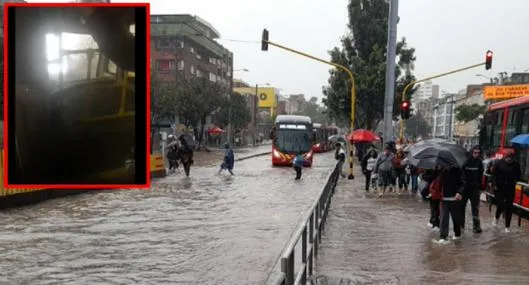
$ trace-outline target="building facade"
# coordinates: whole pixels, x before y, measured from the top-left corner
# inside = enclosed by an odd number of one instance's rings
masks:
[[[479,123],[481,118],[479,118],[470,122],[462,122],[455,120],[454,127],[454,137],[457,138],[462,145],[471,146],[479,143]],[[474,90],[472,94],[463,98],[455,103],[455,107],[462,105],[471,105],[475,104],[480,105],[484,105],[485,103],[482,90]]]
[[[153,80],[158,80],[165,83],[175,82],[178,76],[189,76],[204,77],[213,82],[219,83],[231,90],[233,79],[233,53],[214,40],[221,36],[218,31],[210,24],[197,16],[187,15],[151,15],[151,59],[150,66],[153,73]]]

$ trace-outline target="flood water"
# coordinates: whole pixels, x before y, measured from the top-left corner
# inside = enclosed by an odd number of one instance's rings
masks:
[[[189,179],[177,174],[154,183],[151,190],[107,191],[52,200],[28,207],[0,212],[0,284],[241,284],[262,284],[273,267],[299,220],[313,201],[335,161],[332,153],[316,156],[314,168],[305,169],[302,181],[295,182],[293,168],[272,168],[269,156],[254,158],[236,163],[233,177],[225,173],[217,175],[217,167],[193,168]]]
[[[440,245],[432,241],[439,239],[439,233],[431,231],[427,226],[429,215],[429,204],[421,201],[418,197],[413,198],[408,195],[400,195],[392,194],[379,198],[371,194],[366,195],[361,184],[363,178],[359,176],[359,180],[341,182],[338,187],[331,208],[316,267],[317,284],[466,284],[529,284],[529,222],[524,220],[521,229],[517,227],[518,217],[513,215],[512,233],[504,233],[502,224],[494,228],[491,223],[495,209],[490,214],[486,203],[482,203],[480,210],[483,234],[472,234],[472,229],[469,203],[467,213],[467,228],[461,240],[454,241],[446,245]]]

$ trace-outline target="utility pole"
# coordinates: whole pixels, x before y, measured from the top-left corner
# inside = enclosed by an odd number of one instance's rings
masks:
[[[227,139],[229,144],[232,145],[232,124],[231,120],[232,106],[231,97],[231,93],[228,93],[228,101],[229,105],[228,116],[228,128]]]
[[[391,141],[393,137],[393,119],[394,93],[395,82],[396,48],[397,27],[398,17],[398,0],[390,0],[389,2],[388,33],[388,41],[386,55],[386,79],[384,106],[384,141],[387,142]]]

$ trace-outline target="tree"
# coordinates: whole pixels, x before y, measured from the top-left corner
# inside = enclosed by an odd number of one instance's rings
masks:
[[[385,0],[350,0],[348,5],[350,34],[342,37],[342,48],[336,47],[330,51],[331,61],[350,68],[355,76],[356,86],[356,123],[355,127],[374,128],[384,116],[385,72],[386,65],[387,23],[389,8]],[[350,94],[351,82],[346,73],[340,70],[330,69],[329,86],[324,87],[323,93],[325,97],[323,102],[328,109],[329,116],[339,122],[349,122],[351,109],[351,98]],[[415,80],[412,72],[414,68],[415,54],[415,49],[408,47],[404,37],[397,45],[397,53],[398,59],[395,72],[397,79],[395,83],[396,96],[393,109],[395,118],[400,114],[401,95],[405,85]],[[413,86],[407,92],[407,98],[411,100],[411,96],[415,91],[417,86]]]
[[[227,100],[225,100],[219,112],[218,116],[218,120],[219,124],[223,127],[227,126],[230,122],[230,116],[231,118],[231,122],[234,129],[241,129],[246,128],[247,124],[251,122],[251,115],[250,111],[247,106],[246,96],[242,95],[238,93],[232,92]],[[230,105],[231,107],[231,116],[230,115]]]
[[[406,123],[406,133],[414,137],[427,137],[431,134],[432,126],[426,120],[423,116],[421,112],[417,112],[416,114],[408,119]]]
[[[158,125],[161,121],[167,120],[172,123],[175,123],[174,120],[178,102],[176,93],[180,90],[181,87],[175,84],[163,84],[158,80],[156,76],[151,76],[152,79],[151,84],[151,137],[152,138],[157,134],[160,129]],[[151,154],[154,146],[154,139],[151,139]]]
[[[181,75],[181,88],[176,89],[176,98],[178,102],[177,109],[179,115],[183,120],[187,127],[192,126],[199,145],[203,142],[204,127],[205,127],[207,117],[220,110],[220,108],[224,103],[226,96],[222,96],[228,92],[226,88],[217,83],[214,83],[203,77],[195,77],[185,78]]]
[[[301,105],[301,107],[297,115],[301,115],[308,116],[311,118],[313,122],[322,123],[327,122],[326,108],[325,108],[321,106],[317,103],[318,99],[317,97],[311,97],[308,101],[304,101]]]
[[[459,121],[466,123],[470,122],[477,119],[482,115],[485,114],[486,108],[486,106],[477,104],[475,104],[475,103],[471,105],[465,104],[460,105],[455,108],[456,116],[456,120]]]

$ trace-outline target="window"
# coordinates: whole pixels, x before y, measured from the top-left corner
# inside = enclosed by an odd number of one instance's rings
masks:
[[[181,40],[177,40],[177,47],[180,48],[184,48],[184,42]]]
[[[178,63],[178,70],[182,70],[180,71],[184,70],[185,65],[184,60],[180,60]]]
[[[214,64],[216,64],[216,59],[212,57],[209,58],[209,63]]]
[[[190,67],[190,72],[191,74],[195,74],[195,68],[192,64]]]
[[[172,46],[172,42],[170,37],[164,36],[162,37],[158,37],[157,46],[158,49],[170,49]]]
[[[157,69],[161,71],[167,71],[174,70],[175,68],[175,60],[158,60],[156,61],[157,67]]]
[[[190,51],[192,54],[196,52],[195,51],[193,47],[190,47]]]
[[[198,53],[196,53],[196,58],[200,60],[202,58],[200,54]]]
[[[217,76],[215,74],[211,73],[209,73],[209,80],[213,82],[216,82],[217,80]]]

